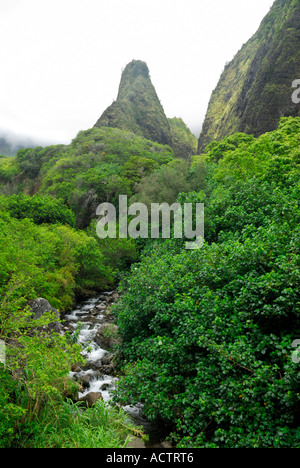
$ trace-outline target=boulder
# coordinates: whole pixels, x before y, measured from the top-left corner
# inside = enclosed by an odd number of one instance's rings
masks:
[[[98,361],[93,361],[89,363],[88,363],[90,368],[101,373],[101,374],[103,373],[102,368],[103,366],[101,360],[96,360]]]
[[[114,291],[115,292],[110,293],[107,297],[106,299],[106,303],[107,305],[112,304],[118,300],[119,299],[119,295],[118,293]]]
[[[110,355],[105,355],[101,360],[101,362],[103,366],[107,366],[111,364],[112,358],[112,356]]]
[[[119,299],[120,296],[119,293],[115,291],[112,296],[115,302],[116,301]]]
[[[96,343],[103,349],[109,351],[115,347],[117,345],[121,344],[121,339],[118,335],[118,329],[117,325],[111,323],[109,324],[103,324],[98,330],[95,339]]]
[[[99,298],[100,301],[106,301],[106,296],[105,295],[101,295]]]
[[[102,400],[103,400],[103,398],[100,392],[91,392],[86,395],[78,400],[79,401],[87,403],[88,407],[92,407],[97,401]]]

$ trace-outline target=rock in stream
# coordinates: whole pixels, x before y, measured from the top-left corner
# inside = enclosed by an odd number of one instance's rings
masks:
[[[111,394],[114,389],[118,379],[115,374],[114,361],[114,346],[119,343],[120,338],[117,335],[117,327],[114,323],[109,312],[109,308],[119,297],[117,291],[103,293],[98,297],[88,300],[79,305],[73,312],[65,316],[65,325],[67,330],[74,333],[80,323],[80,332],[77,340],[84,345],[83,357],[86,359],[86,363],[83,367],[76,365],[73,366],[70,376],[81,385],[81,390],[78,395],[78,400],[87,402],[88,406],[92,406],[97,400],[102,399],[108,403],[111,399]],[[135,424],[144,428],[145,433],[149,434],[150,440],[157,444],[163,437],[161,433],[161,429],[154,426],[145,419],[142,415],[143,405],[127,406],[123,408],[133,422]],[[149,445],[158,447],[161,445]]]

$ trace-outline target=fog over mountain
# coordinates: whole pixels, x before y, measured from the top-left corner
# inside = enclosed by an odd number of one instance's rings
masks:
[[[4,128],[0,128],[0,155],[5,156],[15,156],[18,150],[24,148],[28,148],[40,146],[45,146],[54,143],[53,141],[47,140],[41,138],[28,136],[27,135],[17,134],[11,131]]]

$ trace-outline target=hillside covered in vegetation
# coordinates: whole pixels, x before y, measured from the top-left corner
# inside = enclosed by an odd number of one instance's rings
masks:
[[[243,132],[257,136],[277,128],[281,116],[299,116],[299,105],[292,103],[293,83],[300,75],[300,54],[299,50],[300,32],[300,0],[276,0],[269,12],[262,22],[258,30],[240,50],[231,62],[227,64],[211,97],[199,141],[198,151],[200,154],[211,141],[220,140],[236,132]]]
[[[93,294],[115,284],[120,272],[128,272],[119,286],[123,296],[114,309],[123,343],[119,350],[121,367],[126,363],[115,397],[120,404],[144,403],[145,416],[168,427],[172,442],[179,447],[295,447],[299,445],[300,394],[298,365],[292,360],[292,344],[300,334],[299,309],[299,184],[300,118],[284,118],[276,131],[255,137],[240,133],[211,144],[185,168],[185,189],[180,193],[169,189],[169,201],[205,203],[205,245],[201,250],[185,251],[184,239],[156,240],[97,239],[94,220],[79,230],[76,225],[83,215],[77,205],[70,206],[74,189],[82,190],[80,171],[84,167],[86,184],[98,182],[98,198],[109,199],[111,192],[100,176],[112,168],[122,191],[125,184],[134,197],[145,196],[153,186],[152,195],[159,201],[165,189],[168,171],[171,180],[184,162],[173,159],[171,148],[160,146],[149,146],[150,142],[122,131],[110,129],[94,129],[81,133],[71,146],[21,151],[15,160],[2,168],[2,191],[19,189],[19,193],[1,197],[1,339],[9,343],[13,335],[22,348],[22,358],[28,363],[21,380],[13,378],[20,370],[20,358],[12,345],[10,373],[1,373],[3,385],[1,427],[3,445],[33,444],[36,436],[31,408],[38,403],[40,419],[45,417],[44,410],[67,391],[66,382],[67,369],[78,356],[70,343],[59,338],[49,346],[47,340],[54,340],[52,333],[45,341],[46,350],[40,349],[39,340],[31,331],[35,323],[26,324],[26,305],[31,298],[44,297],[61,312],[71,309],[76,298]],[[138,166],[126,166],[132,157],[133,144],[135,158],[141,158],[142,173],[134,171]],[[27,167],[36,167],[35,178],[28,178]],[[59,375],[52,370],[54,357],[59,366]],[[70,350],[62,355],[58,348]],[[32,435],[24,441],[24,432]],[[108,188],[103,195],[101,186]],[[130,273],[127,268],[134,262]]]
[[[299,255],[300,239],[299,182],[300,118],[281,119],[278,130],[256,138],[242,134],[236,134],[218,143],[211,143],[202,157],[206,166],[206,187],[204,191],[181,194],[178,201],[205,202],[205,246],[200,250],[186,251],[181,240],[155,241],[145,249],[140,262],[122,283],[123,297],[114,310],[124,342],[122,349],[123,358],[127,363],[117,393],[117,401],[129,403],[144,402],[147,417],[157,419],[172,429],[174,442],[180,447],[233,448],[286,448],[299,447],[300,397],[299,366],[292,359],[292,342],[298,338],[300,331],[300,282]]]

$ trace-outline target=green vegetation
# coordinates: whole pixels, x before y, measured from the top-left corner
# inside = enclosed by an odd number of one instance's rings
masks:
[[[22,432],[22,436],[20,448],[102,448],[125,448],[129,440],[129,436],[136,431],[132,425],[128,422],[126,414],[122,411],[112,407],[108,407],[103,401],[99,401],[91,408],[85,408],[80,404],[74,404],[69,398],[59,404],[54,405],[53,402],[45,406],[42,413],[37,417],[32,414],[32,420],[21,428]],[[28,432],[29,437],[24,440],[23,435]]]
[[[174,153],[177,158],[190,159],[193,155],[197,154],[198,144],[197,139],[188,128],[184,122],[181,118],[171,118],[173,119],[168,119],[169,121],[172,139],[172,148],[174,149]]]
[[[123,72],[117,101],[104,113],[94,128],[80,132],[70,144],[20,149],[14,158],[0,157],[0,347],[5,343],[6,363],[0,363],[0,448],[123,448],[129,435],[141,433],[129,424],[120,406],[142,403],[145,417],[169,428],[169,440],[179,448],[300,448],[300,382],[299,363],[295,362],[293,342],[300,339],[300,209],[300,117],[278,117],[277,106],[287,115],[297,113],[285,107],[290,89],[280,88],[278,78],[287,68],[297,76],[297,63],[286,52],[299,25],[299,0],[277,0],[256,34],[224,70],[222,81],[213,93],[197,156],[195,138],[181,119],[167,119],[151,82],[148,67],[144,62],[133,61]],[[72,365],[83,364],[79,336],[81,322],[74,334],[57,332],[62,318],[80,300],[118,286],[122,297],[110,311],[118,326],[104,332],[117,340],[115,362],[121,375],[111,406],[99,400],[91,409],[77,400],[79,385],[68,376]],[[96,210],[99,204],[109,202],[118,207],[119,195],[127,195],[129,202],[158,203],[205,203],[205,244],[200,250],[185,250],[185,239],[98,239],[96,232]],[[29,304],[38,297],[47,300],[52,308],[38,319]],[[276,130],[265,133],[269,125]]]
[[[121,284],[122,298],[114,310],[124,343],[121,349],[123,360],[127,361],[116,395],[116,400],[125,403],[143,402],[145,414],[151,419],[162,421],[173,427],[172,441],[179,447],[258,448],[299,448],[300,394],[299,366],[292,361],[292,343],[300,334],[299,257],[300,238],[299,183],[300,118],[281,119],[279,129],[257,139],[241,134],[210,145],[201,160],[205,159],[207,167],[207,188],[204,192],[179,195],[179,201],[205,202],[206,212],[205,225],[207,242],[201,250],[185,251],[181,240],[170,240],[154,242],[146,247],[139,265],[135,265],[130,275]]]
[[[0,366],[0,434],[2,447],[122,447],[133,428],[128,427],[121,412],[100,402],[94,408],[83,411],[73,401],[78,385],[67,377],[71,365],[81,360],[80,348],[73,336],[56,334],[48,325],[57,320],[57,316],[50,313],[34,320],[27,305],[30,300],[43,296],[61,314],[71,309],[76,298],[92,296],[105,288],[111,288],[120,280],[121,299],[113,309],[122,339],[118,354],[122,375],[114,397],[115,403],[128,404],[143,403],[145,416],[170,428],[170,439],[176,447],[256,448],[299,448],[300,389],[299,367],[292,359],[292,344],[300,334],[299,259],[300,234],[299,190],[300,118],[283,118],[275,131],[255,137],[240,133],[210,144],[203,153],[187,161],[175,159],[170,148],[117,129],[96,128],[80,133],[71,145],[23,150],[10,163],[10,179],[1,176],[2,192],[0,199],[0,337],[7,345],[7,367]],[[94,207],[104,201],[116,202],[118,194],[126,193],[133,201],[154,202],[205,203],[205,245],[201,250],[185,251],[183,239],[159,240],[97,239]],[[84,211],[91,200],[93,209],[86,215]]]
[[[72,404],[78,392],[78,385],[68,378],[72,364],[83,362],[80,353],[81,347],[69,339],[68,335],[63,336],[47,327],[52,323],[59,321],[55,313],[44,314],[40,319],[33,319],[27,302],[41,296],[62,314],[73,307],[75,298],[94,294],[112,285],[114,281],[113,270],[108,264],[110,259],[105,259],[95,238],[82,231],[77,231],[66,224],[55,224],[58,219],[71,213],[50,197],[33,197],[30,205],[30,197],[18,196],[5,199],[1,197],[0,228],[0,339],[6,343],[6,367],[0,364],[1,395],[0,400],[0,447],[122,447],[132,428],[124,423],[125,417],[122,412],[108,408],[101,402],[95,408],[85,411],[84,407]],[[22,206],[21,215],[25,218],[26,206],[30,217],[34,205],[39,222],[44,207],[49,215],[54,216],[53,224],[36,225],[31,219],[17,219],[10,215],[19,216],[16,203],[19,199]],[[122,263],[115,260],[115,268],[119,268]],[[126,251],[126,245],[121,247]]]
[[[27,149],[19,151],[16,158],[8,162],[0,160],[0,187],[5,195],[10,195],[18,193],[49,195],[62,201],[76,214],[76,228],[87,228],[95,216],[97,205],[104,202],[118,203],[118,198],[121,194],[130,196],[135,193],[136,186],[143,176],[149,174],[157,168],[168,163],[174,159],[173,150],[168,146],[161,145],[124,131],[108,128],[95,128],[80,132],[70,145],[66,146],[60,145],[44,148]]]
[[[145,138],[163,144],[172,145],[172,140],[170,130],[170,125],[151,81],[148,67],[145,62],[134,60],[123,70],[117,99],[102,115],[95,125],[97,127],[113,127],[132,132]]]
[[[180,192],[189,192],[192,190],[202,190],[206,186],[205,175],[205,168],[202,162],[195,158],[194,157],[193,166],[188,162],[183,160],[175,160],[166,165],[161,167],[151,174],[142,178],[136,189],[136,195],[132,197],[132,201],[138,201],[144,203],[150,208],[151,203],[163,203],[163,202],[171,204],[175,202]]]
[[[28,219],[20,220],[11,217],[8,212],[0,212],[0,237],[1,241],[0,264],[0,295],[4,298],[11,288],[16,289],[15,294],[28,300],[37,297],[43,297],[62,312],[66,310],[72,306],[76,296],[83,296],[92,291],[96,292],[113,284],[113,271],[105,263],[103,255],[99,249],[96,239],[88,236],[85,232],[77,231],[66,225],[44,225],[38,226]]]
[[[178,118],[168,119],[161,104],[151,80],[148,67],[145,62],[134,60],[123,70],[117,99],[102,115],[95,125],[95,127],[110,127],[132,132],[145,138],[159,143],[168,145],[172,147],[177,158],[189,159],[192,155],[197,153],[197,140],[182,120]]]
[[[5,183],[5,182],[9,182],[17,175],[18,171],[14,158],[6,158],[2,156],[1,155],[0,162],[0,180]]]

